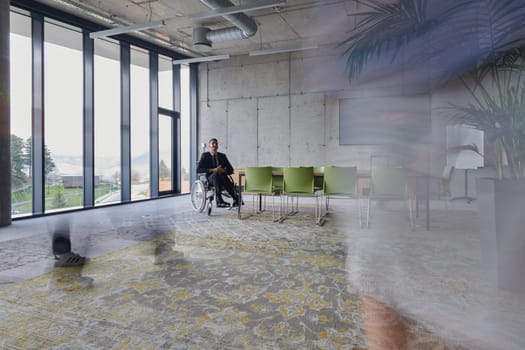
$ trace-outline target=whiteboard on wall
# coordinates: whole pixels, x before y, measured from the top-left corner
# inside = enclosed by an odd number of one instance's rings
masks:
[[[447,155],[446,157],[447,165],[452,166],[458,169],[475,169],[484,166],[484,160],[483,156],[484,152],[484,132],[467,125],[448,125],[446,128],[446,137]]]
[[[408,96],[394,96],[339,99],[339,145],[398,145],[430,143],[431,124],[430,95],[426,94],[419,94]]]

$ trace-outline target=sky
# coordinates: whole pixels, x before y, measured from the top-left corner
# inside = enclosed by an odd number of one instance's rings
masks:
[[[78,167],[82,163],[80,157],[82,150],[82,116],[83,110],[82,87],[82,55],[80,51],[45,41],[44,51],[45,69],[44,73],[45,81],[45,142],[53,156],[78,158]],[[103,56],[95,55],[95,157],[114,158],[117,166],[120,162],[120,67],[118,61]],[[31,42],[29,37],[11,33],[11,133],[26,139],[30,136],[31,128]],[[149,69],[133,64],[131,70],[132,75],[131,86],[132,158],[149,152]],[[181,102],[183,130],[189,130],[189,92],[185,87],[189,86],[189,78],[187,66],[181,69],[182,92],[183,96]],[[167,96],[172,92],[168,87],[172,84],[171,71],[160,72],[159,83],[160,87],[159,100],[162,107],[171,108]],[[182,166],[188,168],[189,151],[188,140],[189,132],[182,132]],[[160,148],[161,157],[170,152],[161,143]],[[165,128],[161,131],[160,140],[168,140]],[[146,54],[136,51],[132,51],[132,56]],[[114,48],[118,53],[118,46],[113,44]],[[80,34],[71,31],[72,35]],[[161,67],[167,64],[163,61]],[[79,170],[67,170],[75,172]]]

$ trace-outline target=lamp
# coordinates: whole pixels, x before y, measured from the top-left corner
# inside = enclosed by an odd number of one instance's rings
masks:
[[[305,46],[291,47],[277,48],[273,48],[261,50],[251,51],[249,52],[249,56],[255,56],[271,54],[290,52],[307,50],[311,49],[315,49],[318,48],[318,45],[313,45],[311,46]]]
[[[250,11],[267,8],[284,5],[286,5],[286,0],[256,0],[246,4],[235,6],[231,6],[218,8],[210,11],[196,13],[188,16],[191,20],[199,20],[232,14],[237,13]]]
[[[194,63],[203,62],[216,61],[221,60],[225,60],[230,58],[230,54],[223,54],[225,55],[206,56],[202,57],[190,58],[186,59],[174,60],[173,63],[174,65],[183,64]]]
[[[148,29],[160,27],[164,25],[164,21],[153,21],[155,22],[150,22],[142,24],[132,25],[128,26],[124,26],[93,32],[90,33],[89,36],[92,39],[103,37],[111,36],[121,34]]]

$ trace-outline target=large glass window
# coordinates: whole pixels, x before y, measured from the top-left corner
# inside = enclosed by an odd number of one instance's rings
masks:
[[[165,108],[171,110],[173,109],[173,66],[171,58],[163,56],[159,56],[158,64],[159,68],[158,76],[159,98],[159,107]]]
[[[171,116],[159,115],[159,192],[173,191],[172,178],[173,170],[172,172],[173,146],[173,120]]]
[[[190,147],[189,92],[189,66],[181,66],[181,82],[174,81],[174,67],[167,51],[150,47],[158,58],[158,101],[150,101],[150,51],[130,44],[130,149],[121,141],[128,129],[122,126],[122,94],[129,92],[122,84],[121,49],[119,41],[113,38],[96,39],[94,43],[93,128],[84,128],[84,115],[91,116],[89,104],[84,105],[84,97],[91,95],[84,90],[84,65],[91,62],[90,57],[84,57],[82,29],[72,22],[65,23],[53,14],[44,17],[44,32],[40,34],[42,13],[37,10],[33,13],[12,7],[10,14],[10,101],[11,115],[12,217],[28,216],[41,211],[41,202],[45,213],[84,207],[84,191],[94,191],[95,205],[121,202],[125,192],[121,188],[122,154],[129,154],[131,179],[131,200],[150,198],[151,173],[158,173],[159,192],[163,194],[173,192],[180,186],[183,192],[189,192]],[[152,135],[150,123],[151,103],[159,104],[158,135]],[[86,182],[88,188],[84,188],[84,161],[92,158],[94,169],[94,189],[90,181]],[[151,140],[158,140],[158,169],[151,169]],[[84,141],[93,137],[93,154],[90,147],[84,150]],[[33,140],[43,140],[44,149],[33,148]],[[182,101],[176,100],[174,95],[180,82]],[[34,157],[35,151],[38,155],[43,150],[42,162]],[[181,183],[172,182],[175,177],[181,178]],[[175,151],[182,153],[182,159],[178,159]],[[182,173],[177,174],[179,163]],[[32,72],[37,74],[33,82]],[[38,105],[32,106],[34,100]]]
[[[94,69],[94,127],[95,155],[94,159],[95,165],[95,205],[99,205],[121,201],[121,178],[120,125],[121,115],[120,96],[121,92],[120,79],[120,47],[118,43],[105,39],[96,39],[95,44]]]
[[[180,176],[181,182],[181,193],[188,193],[190,190],[190,175],[189,173],[190,165],[189,161],[190,157],[190,94],[189,71],[189,65],[180,65],[180,75],[181,101],[180,121],[181,129],[181,138],[179,143],[181,151],[181,172]]]
[[[32,67],[31,21],[29,17],[17,13],[11,12],[10,17],[10,103],[11,138],[12,196],[12,212],[15,217],[32,213],[32,175],[31,170],[32,158],[31,154],[32,110],[32,80],[31,75]]]
[[[131,47],[131,65],[130,69],[131,77],[131,161],[131,199],[136,200],[150,197],[150,193],[149,189],[150,183],[150,125],[149,118],[150,102],[149,56],[148,52],[135,47]]]
[[[83,144],[82,122],[83,112],[83,65],[82,36],[79,30],[55,23],[45,22],[44,27],[44,100],[45,132],[44,136],[45,150],[44,170],[45,174],[45,211],[76,207],[81,207],[83,203],[83,160],[82,156]]]

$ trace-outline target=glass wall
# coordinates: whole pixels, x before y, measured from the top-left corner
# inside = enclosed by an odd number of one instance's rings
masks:
[[[163,56],[159,56],[158,64],[159,68],[158,77],[159,99],[159,107],[171,110],[173,109],[173,66],[171,58]]]
[[[121,158],[120,145],[121,141],[120,132],[121,110],[120,102],[121,88],[120,81],[121,77],[120,70],[120,48],[119,44],[108,39],[97,39],[94,43],[94,126],[94,141],[95,155],[94,159],[95,179],[95,205],[107,204],[121,201]]]
[[[83,66],[82,35],[79,29],[46,22],[44,28],[44,114],[45,118],[44,131],[45,157],[44,161],[45,183],[45,211],[83,206],[83,118]]]
[[[159,192],[173,191],[172,180],[172,169],[173,149],[172,145],[173,141],[173,117],[164,115],[160,114],[159,117]]]
[[[32,159],[31,153],[32,107],[32,74],[31,18],[11,11],[10,22],[10,74],[12,78],[10,82],[10,100],[11,143],[12,187],[12,211],[13,217],[32,214],[32,175],[31,171]]]
[[[159,114],[159,193],[163,193],[173,191],[173,152],[173,141],[176,137],[173,127],[173,119],[172,115]],[[159,55],[158,64],[158,81],[159,107],[173,112],[174,105],[173,70],[172,59],[165,56]]]
[[[148,52],[137,47],[131,47],[131,65],[130,69],[131,85],[131,118],[130,122],[131,126],[131,199],[135,200],[148,198],[150,194],[149,188],[150,184],[150,139],[149,132],[150,128],[149,109],[150,109],[149,56]]]
[[[181,103],[181,111],[180,115],[181,135],[180,143],[181,155],[181,172],[180,176],[181,182],[180,186],[181,190],[181,193],[189,193],[190,189],[190,165],[189,161],[190,157],[190,94],[189,71],[189,65],[180,65],[180,71]]]
[[[89,40],[78,26],[85,25],[88,32],[93,25],[90,21],[44,16],[39,9],[25,10],[11,7],[10,39],[12,156],[12,199],[13,217],[35,215],[84,207],[84,194],[93,192],[95,205],[101,205],[131,200],[151,198],[150,185],[158,180],[160,194],[173,193],[181,184],[173,182],[176,177],[181,179],[183,192],[189,192],[189,66],[182,66],[181,81],[174,81],[173,52],[142,41],[133,46],[134,39],[130,37],[130,46],[112,38],[94,39],[94,56],[90,57],[89,45],[83,50],[83,40]],[[150,80],[152,76],[149,64],[151,56],[158,57],[158,91],[152,94]],[[92,159],[94,170],[94,181],[85,181],[84,164],[91,164]],[[84,77],[84,72],[90,72],[93,68],[93,93],[84,90],[91,82],[91,76]],[[158,118],[158,131],[150,125],[151,118]],[[39,144],[33,149],[33,140],[43,140],[43,150]],[[121,186],[128,185],[128,177],[121,175],[131,173],[131,188]],[[156,147],[151,147],[151,140],[158,140],[158,155]],[[151,169],[151,159],[157,159],[156,168]],[[128,153],[130,160],[129,168],[121,169],[127,162]],[[177,134],[182,121],[182,140]],[[182,91],[182,101],[173,95]],[[151,97],[158,94],[158,101],[150,101]],[[158,179],[151,181],[151,174],[158,175]],[[35,158],[42,151],[42,161]],[[129,86],[126,81],[129,63]],[[89,119],[93,114],[93,129]],[[93,152],[89,142],[93,138]],[[177,175],[180,163],[182,173]],[[42,49],[43,60],[38,56]],[[89,194],[85,199],[92,201]],[[129,149],[126,141],[129,135]],[[93,113],[87,109],[93,107]]]

